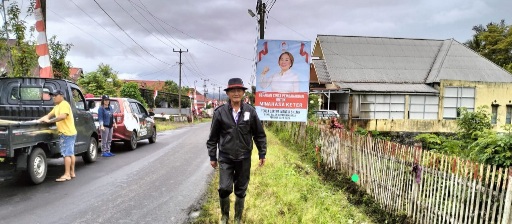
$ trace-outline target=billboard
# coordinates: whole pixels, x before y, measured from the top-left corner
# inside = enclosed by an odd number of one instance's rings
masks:
[[[310,68],[311,41],[273,40],[259,39],[257,46],[257,51],[255,107],[259,117],[261,120],[276,121],[290,121],[307,122],[307,117],[309,88]]]

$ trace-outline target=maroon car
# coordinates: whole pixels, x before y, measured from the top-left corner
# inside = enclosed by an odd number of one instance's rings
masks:
[[[112,140],[114,142],[122,142],[131,150],[136,149],[138,140],[148,139],[150,144],[156,142],[156,137],[157,135],[155,122],[149,114],[147,109],[138,101],[130,98],[110,98],[110,103],[114,111],[114,120],[118,126],[114,130]],[[101,104],[101,98],[87,98],[88,105],[95,120],[96,127],[99,128],[98,119],[98,109]]]

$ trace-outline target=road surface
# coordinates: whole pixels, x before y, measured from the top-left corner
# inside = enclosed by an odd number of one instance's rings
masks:
[[[76,173],[77,177],[69,181],[60,183],[53,181],[63,173],[63,159],[51,159],[46,181],[39,185],[31,185],[25,182],[12,180],[0,182],[0,223],[158,223],[183,223],[187,221],[191,213],[199,209],[199,204],[203,197],[214,170],[210,166],[205,145],[209,130],[209,122],[164,132],[158,134],[156,143],[150,145],[147,140],[140,141],[135,151],[127,151],[123,149],[123,145],[119,143],[112,150],[117,156],[106,158],[100,157],[97,162],[85,165],[81,158],[77,156]]]

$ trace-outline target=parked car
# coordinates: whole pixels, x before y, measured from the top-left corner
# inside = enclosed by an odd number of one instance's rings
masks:
[[[97,148],[98,135],[92,115],[89,113],[85,98],[76,84],[65,80],[28,77],[26,78],[0,78],[0,172],[2,177],[10,178],[19,171],[25,173],[32,183],[37,184],[44,182],[47,172],[47,158],[57,158],[61,157],[58,131],[55,124],[39,124],[33,121],[49,113],[54,108],[54,103],[49,93],[58,90],[62,90],[66,101],[70,104],[77,133],[75,145],[75,155],[81,156],[86,163],[96,162],[98,147]]]
[[[337,111],[333,110],[317,110],[313,112],[315,113],[315,115],[320,119],[328,119],[332,117],[340,117]]]
[[[157,137],[156,126],[154,120],[150,115],[148,111],[139,101],[128,98],[110,98],[110,103],[114,111],[114,119],[118,127],[113,130],[112,142],[124,142],[125,146],[130,150],[135,150],[137,147],[137,142],[144,139],[148,139],[150,144],[156,142],[156,135]],[[89,110],[92,114],[95,120],[96,127],[99,133],[98,114],[98,110],[101,105],[101,98],[87,98],[88,105],[90,109]],[[100,138],[101,140],[101,133]]]

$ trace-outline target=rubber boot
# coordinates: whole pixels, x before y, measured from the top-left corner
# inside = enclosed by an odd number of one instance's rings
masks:
[[[227,198],[220,198],[220,204],[222,217],[221,218],[221,222],[222,224],[226,224],[228,223],[229,215],[230,205],[230,201],[229,197],[225,197]]]
[[[245,198],[242,198],[236,197],[235,206],[235,224],[240,224],[242,219],[242,216],[244,208],[244,202]]]

